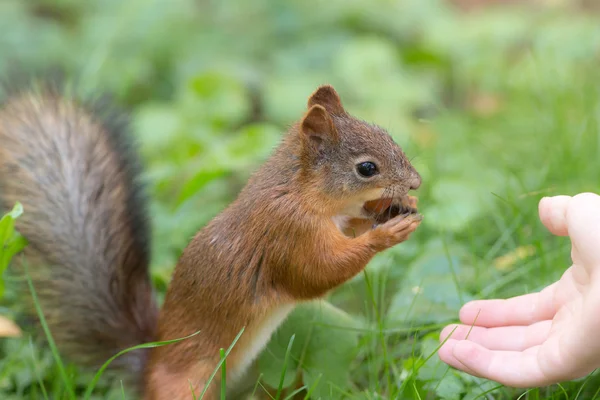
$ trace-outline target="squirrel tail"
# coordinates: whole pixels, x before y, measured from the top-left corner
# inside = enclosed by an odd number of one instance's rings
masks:
[[[126,124],[122,117],[99,105],[78,101],[57,85],[46,83],[10,91],[0,106],[0,208],[9,209],[18,201],[23,205],[24,213],[17,219],[16,228],[30,242],[24,251],[25,270],[20,262],[12,267],[30,276],[51,333],[62,355],[70,362],[89,367],[98,367],[120,351],[139,344],[155,340],[158,311],[149,273],[150,232],[143,189],[138,181],[139,163],[126,130]],[[147,355],[145,350],[135,350],[116,359],[112,366],[132,373],[137,378],[141,377]]]

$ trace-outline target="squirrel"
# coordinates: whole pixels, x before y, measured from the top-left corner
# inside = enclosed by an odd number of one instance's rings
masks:
[[[179,258],[160,310],[150,280],[150,232],[145,190],[140,180],[141,165],[125,120],[101,105],[76,99],[50,84],[37,89],[27,88],[11,92],[0,107],[0,207],[8,208],[18,201],[23,204],[24,214],[17,220],[16,229],[30,241],[23,253],[46,320],[61,354],[81,366],[96,367],[120,351],[147,342],[188,338],[169,345],[132,351],[116,359],[113,366],[132,375],[141,398],[148,400],[186,400],[201,393],[220,360],[220,349],[229,347],[243,328],[243,332],[227,359],[227,386],[235,385],[268,342],[272,334],[298,303],[320,298],[360,273],[374,255],[407,240],[421,222],[416,199],[408,193],[420,187],[422,178],[386,130],[353,117],[345,109],[336,90],[330,85],[319,86],[309,97],[305,113],[288,130],[270,157],[254,172],[235,200],[195,234]],[[220,391],[219,373],[208,386],[205,398],[214,399]]]

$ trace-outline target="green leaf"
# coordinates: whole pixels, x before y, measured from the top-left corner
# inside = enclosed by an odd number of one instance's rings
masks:
[[[17,202],[11,211],[5,214],[0,220],[0,275],[4,274],[10,263],[11,259],[25,248],[27,244],[27,240],[15,230],[15,220],[21,216],[23,212],[23,208],[21,204]],[[3,278],[0,276],[0,298],[4,295],[5,286]]]
[[[220,154],[222,159],[226,160],[229,167],[241,170],[249,168],[254,169],[270,155],[283,136],[282,129],[270,124],[257,124],[248,124],[236,132],[235,136],[225,144],[224,154]]]
[[[218,169],[204,170],[199,172],[188,181],[184,185],[177,199],[177,205],[180,205],[200,191],[205,187],[212,182],[221,178],[227,175],[229,171],[226,169],[222,169]]]
[[[12,236],[14,232],[14,219],[10,213],[3,216],[0,220],[0,243],[2,246],[0,249],[4,249],[5,245]]]
[[[460,378],[449,372],[442,380],[438,382],[434,382],[428,385],[429,388],[435,388],[436,393],[440,399],[449,400],[460,400],[465,389],[465,385],[460,379]]]
[[[467,269],[462,266],[463,252],[460,248],[450,248],[446,254],[442,244],[438,242],[432,242],[422,255],[410,265],[410,271],[406,275],[398,291],[393,298],[388,313],[388,317],[391,321],[425,323],[446,321],[454,318],[462,305],[469,298],[460,287],[469,277]]]
[[[455,179],[449,180],[440,180],[433,185],[432,194],[435,204],[427,208],[427,223],[431,226],[440,230],[451,231],[457,232],[468,226],[483,210],[483,202],[479,194],[480,188],[478,183]]]
[[[165,148],[171,147],[174,137],[180,129],[181,122],[181,118],[174,107],[160,104],[149,103],[137,110],[135,121],[135,131],[142,137],[141,144],[146,152],[154,151],[158,153]]]
[[[234,126],[241,123],[248,117],[251,107],[249,96],[242,82],[234,75],[219,71],[208,71],[194,77],[190,82],[189,87],[190,91],[184,99],[184,112],[195,115],[195,120],[200,121],[211,121],[213,128],[224,128]]]
[[[19,202],[17,202],[14,206],[12,210],[7,214],[14,219],[16,219],[22,215],[23,211],[23,207],[21,203]]]

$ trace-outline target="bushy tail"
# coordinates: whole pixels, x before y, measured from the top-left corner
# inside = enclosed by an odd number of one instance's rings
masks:
[[[0,207],[6,209],[21,201],[25,213],[18,219],[17,228],[29,241],[24,257],[51,332],[62,355],[70,361],[85,366],[99,366],[119,351],[141,343],[154,340],[158,312],[149,275],[149,240],[150,232],[145,203],[138,181],[138,162],[126,134],[124,122],[116,115],[108,115],[101,107],[80,103],[55,87],[46,85],[14,91],[7,96],[0,108]],[[129,353],[116,361],[116,367],[123,367],[139,376],[145,362],[145,352],[138,351]]]

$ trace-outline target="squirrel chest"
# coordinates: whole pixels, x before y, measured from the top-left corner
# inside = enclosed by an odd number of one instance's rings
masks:
[[[240,354],[233,371],[232,381],[236,381],[247,369],[265,347],[272,335],[275,331],[293,310],[294,305],[290,304],[277,305],[267,313],[264,317],[256,319],[246,329],[238,344],[245,350]]]

